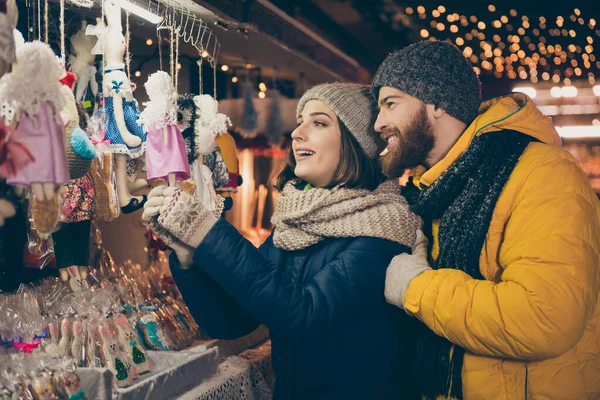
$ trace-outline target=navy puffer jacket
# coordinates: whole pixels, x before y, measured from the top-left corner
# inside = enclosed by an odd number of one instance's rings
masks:
[[[275,248],[271,236],[258,250],[225,220],[219,220],[195,251],[194,264],[189,270],[180,270],[174,252],[171,257],[171,270],[186,303],[201,329],[213,338],[232,339],[250,333],[261,323],[269,328],[272,345],[272,360],[276,378],[274,399],[409,399],[411,372],[402,370],[415,349],[409,333],[416,322],[401,310],[386,303],[384,296],[385,270],[394,255],[410,251],[407,247],[388,240],[373,238],[330,238],[303,250],[291,252]]]

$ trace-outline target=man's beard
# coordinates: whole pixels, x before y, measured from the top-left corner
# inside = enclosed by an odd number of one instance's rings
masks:
[[[401,177],[407,169],[412,168],[425,163],[428,156],[434,146],[434,138],[431,125],[427,117],[425,106],[423,105],[409,124],[401,133],[399,129],[395,127],[386,128],[382,133],[382,137],[386,137],[390,134],[396,136],[396,141],[393,146],[386,155],[381,158],[381,163],[383,172],[387,177],[392,178]]]

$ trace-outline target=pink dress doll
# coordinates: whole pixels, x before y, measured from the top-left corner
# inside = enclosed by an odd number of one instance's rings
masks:
[[[7,178],[8,185],[31,188],[33,195],[33,216],[38,233],[49,236],[58,222],[59,197],[56,190],[70,180],[65,149],[63,125],[59,113],[64,106],[64,100],[60,92],[61,84],[59,80],[64,76],[64,72],[51,48],[42,42],[36,41],[24,44],[17,49],[17,62],[13,66],[13,71],[0,79],[0,99],[5,99],[16,105],[15,119],[11,123],[19,134],[21,141],[35,157],[34,161]]]
[[[138,122],[147,133],[146,162],[147,179],[161,178],[167,180],[170,186],[175,186],[177,181],[190,179],[190,168],[187,158],[187,153],[184,139],[177,127],[177,110],[176,97],[170,76],[165,72],[159,71],[150,75],[145,85],[146,90],[150,100],[144,104],[146,108],[141,114]]]

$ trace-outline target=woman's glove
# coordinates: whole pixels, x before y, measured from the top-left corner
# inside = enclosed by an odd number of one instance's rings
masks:
[[[165,243],[170,246],[169,242],[176,243],[172,237],[193,249],[197,248],[206,235],[218,220],[218,219],[212,212],[207,210],[195,197],[177,188],[164,186],[160,186],[153,189],[148,196],[148,200],[144,206],[144,212],[141,218],[145,221],[149,221],[153,220],[157,223],[159,232],[155,231],[159,237],[166,236]],[[165,232],[159,228],[164,228]],[[169,239],[168,234],[172,235]]]
[[[403,253],[394,257],[387,268],[385,286],[385,297],[387,302],[401,308],[404,308],[404,297],[411,281],[417,276],[426,271],[431,269],[427,258],[428,242],[426,237],[421,230],[418,230],[416,239],[412,249],[412,254]]]

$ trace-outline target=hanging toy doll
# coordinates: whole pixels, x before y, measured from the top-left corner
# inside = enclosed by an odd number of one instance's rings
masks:
[[[144,153],[146,145],[146,134],[141,126],[136,123],[140,113],[134,100],[132,87],[128,78],[124,71],[125,67],[123,60],[126,48],[125,39],[122,32],[121,17],[121,8],[111,0],[106,0],[104,4],[107,26],[89,26],[85,34],[98,35],[99,39],[93,50],[93,54],[104,54],[103,97],[104,109],[98,111],[102,119],[104,127],[104,139],[111,142],[103,147],[115,156],[115,166],[118,203],[123,214],[129,214],[142,208],[146,200],[146,196],[135,197],[129,192],[127,167],[129,160],[141,157]]]
[[[96,152],[86,133],[88,118],[82,103],[75,100],[72,89],[75,80],[73,73],[67,72],[68,78],[63,80],[62,94],[65,100],[66,105],[60,114],[65,124],[66,141],[65,145],[67,149],[70,176],[71,180],[61,188],[63,199],[63,205],[60,229],[52,235],[54,243],[54,252],[62,281],[69,283],[70,288],[74,292],[87,288],[87,270],[89,263],[89,241],[91,225],[91,220],[94,215],[94,204],[95,192],[93,179],[90,172],[91,162],[96,156]]]
[[[21,45],[17,51],[17,62],[13,66],[13,71],[0,79],[0,98],[8,100],[18,105],[12,123],[24,144],[37,159],[6,180],[9,185],[32,189],[33,194],[32,207],[32,215],[37,231],[46,237],[54,230],[59,219],[59,196],[56,189],[70,180],[65,149],[63,128],[59,113],[65,104],[60,92],[60,80],[64,75],[64,71],[50,47],[42,42],[37,41]]]
[[[168,181],[169,186],[175,186],[177,181],[190,179],[190,167],[188,163],[185,142],[177,126],[177,97],[173,87],[171,77],[165,72],[159,71],[150,75],[145,85],[146,90],[150,100],[144,104],[146,108],[141,114],[138,124],[142,125],[147,134],[146,163],[147,179],[153,179],[160,178]]]
[[[214,211],[224,203],[217,200],[217,195],[215,191],[215,182],[213,178],[213,172],[206,164],[206,158],[210,156],[216,149],[216,137],[227,129],[232,124],[227,116],[218,112],[218,103],[211,95],[200,95],[193,98],[196,109],[196,118],[194,122],[194,152],[197,158],[192,165],[191,170],[192,177],[196,185],[196,190],[195,195],[208,210]]]
[[[94,38],[86,35],[87,21],[82,21],[80,30],[70,38],[72,53],[69,58],[69,69],[77,78],[75,92],[75,99],[82,102],[87,113],[91,116],[94,112],[95,98],[98,93],[98,84],[96,80],[96,74],[97,70],[94,64],[96,56],[92,52],[95,42]]]

